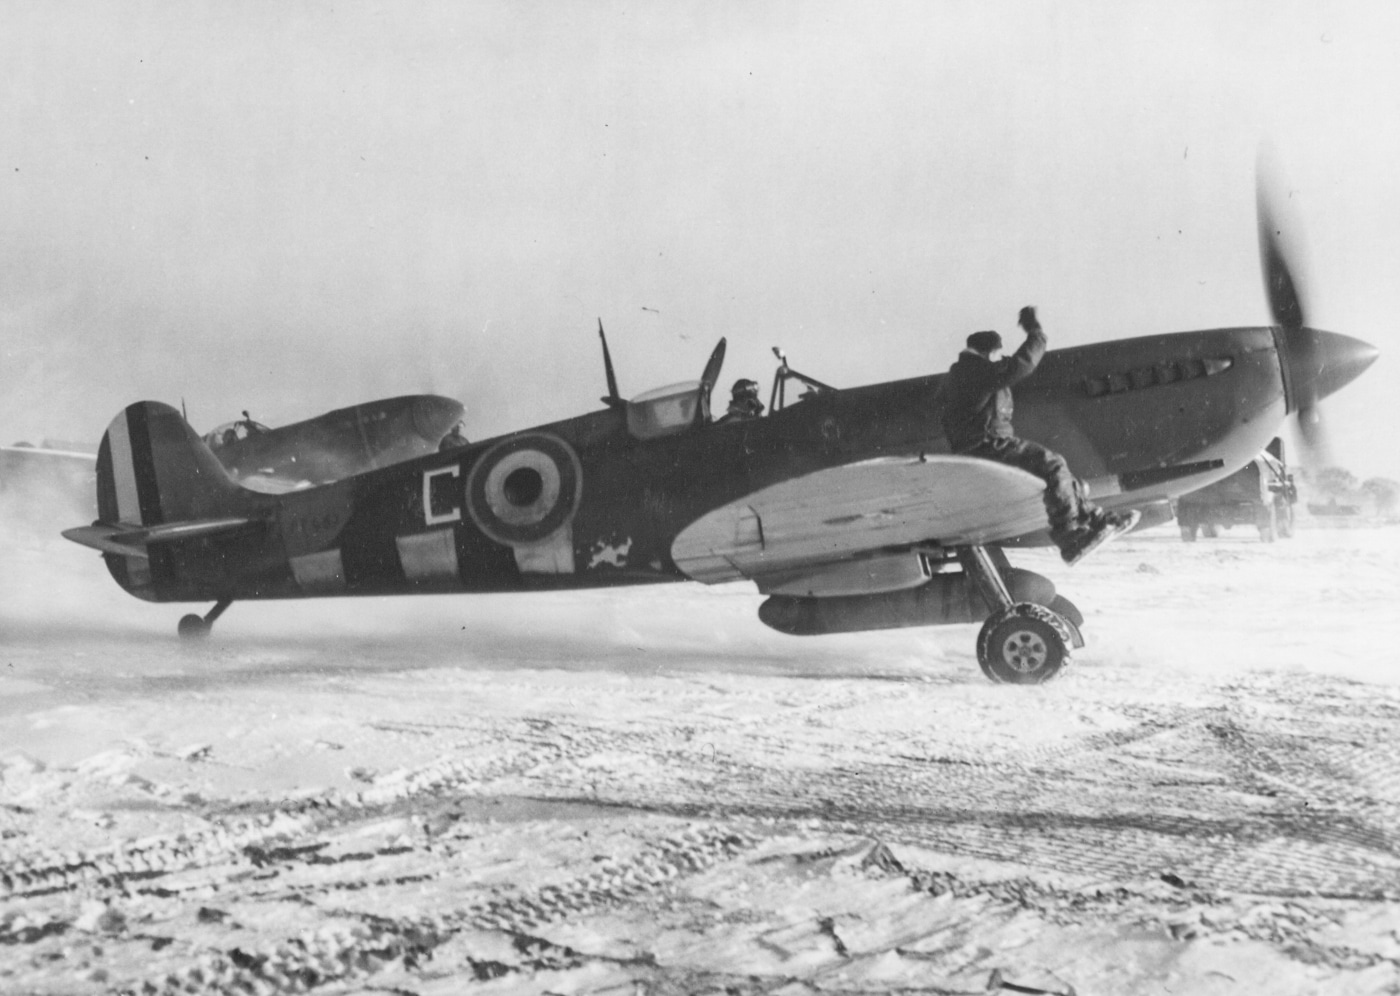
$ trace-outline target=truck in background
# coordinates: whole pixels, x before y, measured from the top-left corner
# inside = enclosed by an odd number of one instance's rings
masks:
[[[1255,525],[1263,542],[1273,542],[1278,536],[1289,537],[1293,534],[1294,518],[1293,510],[1298,496],[1296,486],[1285,462],[1283,441],[1276,437],[1261,454],[1232,475],[1176,500],[1175,511],[1183,541],[1196,542],[1198,532],[1207,538],[1217,538],[1221,529],[1236,525]]]

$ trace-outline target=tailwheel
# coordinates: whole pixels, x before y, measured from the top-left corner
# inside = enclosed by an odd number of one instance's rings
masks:
[[[208,637],[213,624],[232,603],[232,599],[220,599],[204,617],[197,614],[188,614],[182,617],[177,625],[177,633],[182,640],[200,640]]]
[[[1071,632],[1064,619],[1046,607],[1035,603],[1019,602],[996,611],[984,623],[977,640],[977,658],[984,673],[991,681],[1018,684],[1039,684],[1051,680],[1070,660]]]
[[[209,634],[212,628],[199,614],[187,614],[180,619],[177,627],[177,631],[180,638],[186,640],[205,639]]]

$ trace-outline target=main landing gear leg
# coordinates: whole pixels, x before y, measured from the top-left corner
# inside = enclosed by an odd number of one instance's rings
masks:
[[[1070,660],[1070,648],[1073,644],[1072,630],[1066,620],[1047,607],[1031,602],[1014,602],[1001,572],[1007,561],[1000,550],[975,545],[957,548],[957,554],[961,565],[983,600],[994,609],[983,625],[977,640],[977,657],[984,674],[995,683],[1038,684],[1051,680]]]
[[[181,618],[177,627],[177,632],[182,639],[189,640],[202,639],[208,636],[213,624],[232,603],[233,599],[220,599],[204,617],[196,614],[188,614]]]

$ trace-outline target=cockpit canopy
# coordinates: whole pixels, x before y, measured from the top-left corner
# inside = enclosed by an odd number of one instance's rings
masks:
[[[203,437],[204,442],[213,450],[242,441],[250,436],[269,431],[268,427],[247,418],[219,425]]]
[[[701,381],[686,381],[647,391],[626,403],[628,429],[634,438],[651,439],[663,437],[686,430],[708,419],[708,398]]]

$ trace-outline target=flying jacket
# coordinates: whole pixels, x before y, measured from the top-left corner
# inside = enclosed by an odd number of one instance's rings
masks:
[[[1046,351],[1047,338],[1038,326],[1027,332],[1026,340],[1014,354],[994,362],[971,350],[964,350],[949,370],[944,387],[943,428],[953,453],[967,452],[989,438],[1009,438],[1013,436],[1012,421],[1014,405],[1011,387],[1033,373]]]

